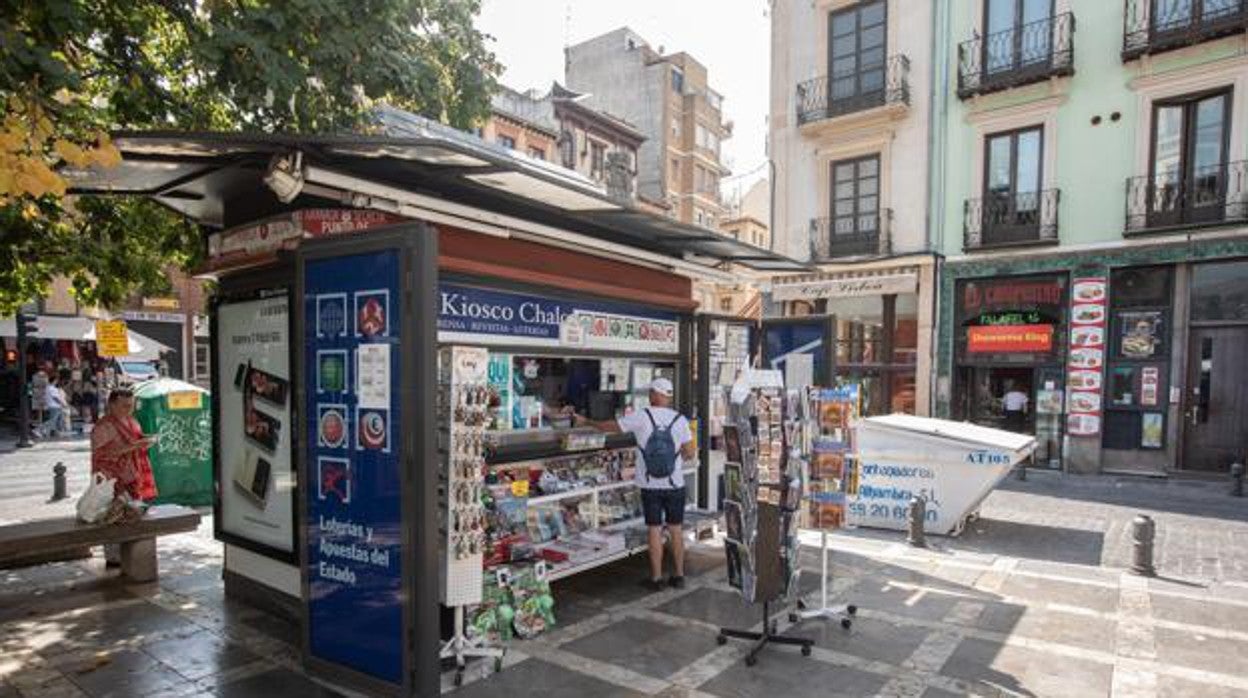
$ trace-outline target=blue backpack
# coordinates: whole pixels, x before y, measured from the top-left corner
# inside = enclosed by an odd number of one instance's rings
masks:
[[[670,478],[675,470],[677,455],[676,447],[670,433],[672,427],[681,417],[680,413],[665,427],[660,427],[655,421],[651,411],[647,408],[645,411],[652,425],[653,430],[642,452],[647,479]]]

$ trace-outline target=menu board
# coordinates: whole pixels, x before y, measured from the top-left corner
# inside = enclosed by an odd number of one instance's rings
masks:
[[[1085,277],[1075,279],[1072,285],[1070,323],[1070,346],[1068,354],[1067,400],[1067,433],[1073,436],[1095,436],[1101,432],[1103,383],[1103,371],[1106,357],[1107,277]]]
[[[215,517],[218,538],[270,556],[289,560],[295,553],[294,518],[295,474],[292,467],[291,440],[289,302],[286,289],[277,289],[258,298],[222,302],[215,310],[216,369],[213,396],[217,416],[216,445],[219,473],[219,502]]]
[[[403,598],[400,454],[400,324],[400,265],[397,250],[387,250],[304,262],[306,401],[304,442],[309,483],[305,488],[309,651],[312,656],[394,684],[403,684]]]

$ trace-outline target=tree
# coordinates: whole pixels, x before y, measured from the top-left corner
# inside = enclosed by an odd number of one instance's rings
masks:
[[[121,160],[107,133],[116,129],[258,130],[296,132],[328,132],[365,128],[368,110],[379,100],[464,128],[486,117],[499,66],[473,24],[480,0],[127,0],[7,0],[0,11],[0,102],[5,110],[0,132],[0,315],[41,294],[54,275],[70,276],[80,302],[113,305],[136,289],[160,286],[166,264],[193,265],[200,250],[197,231],[165,208],[142,198],[67,197],[59,167],[109,167]]]

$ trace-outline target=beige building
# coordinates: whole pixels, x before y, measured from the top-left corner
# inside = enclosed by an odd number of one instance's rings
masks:
[[[772,2],[769,149],[775,164],[774,235],[776,251],[818,264],[818,273],[774,281],[769,309],[772,315],[826,315],[836,317],[835,372],[828,380],[858,382],[863,388],[867,414],[897,412],[928,413],[931,391],[935,256],[931,254],[926,218],[932,3],[895,0]]]
[[[679,221],[717,229],[726,212],[720,192],[720,181],[730,170],[722,163],[720,144],[731,135],[732,125],[723,119],[721,95],[709,87],[706,67],[687,53],[666,54],[655,50],[635,32],[625,27],[565,48],[567,87],[587,95],[586,104],[626,120],[646,136],[638,152],[638,196],[669,205],[668,214]]]
[[[493,96],[491,114],[478,135],[485,140],[541,160],[554,161],[559,134],[554,124],[543,119],[541,102],[530,93],[522,93],[500,85],[500,90]]]

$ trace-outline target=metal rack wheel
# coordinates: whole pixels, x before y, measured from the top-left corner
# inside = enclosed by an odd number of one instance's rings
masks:
[[[852,616],[856,615],[858,608],[854,605],[850,604],[852,605],[848,605],[846,609],[848,614]]]
[[[841,626],[845,629],[850,629],[852,626],[852,620],[849,618],[843,618],[841,621]]]
[[[757,662],[757,658],[753,655],[749,655],[744,659],[746,666],[754,666]]]
[[[794,623],[798,622],[799,618],[798,614],[795,612],[790,612],[788,617],[790,622]]]
[[[802,656],[808,657],[812,655],[812,650],[810,645],[803,645],[801,648],[801,652]]]
[[[716,641],[718,645],[725,645],[727,642],[727,637],[721,634],[716,637]]]

